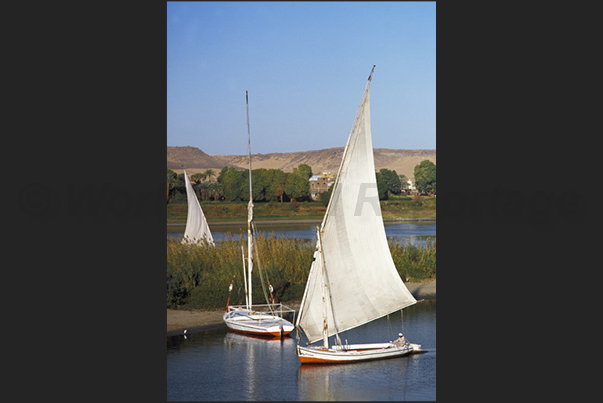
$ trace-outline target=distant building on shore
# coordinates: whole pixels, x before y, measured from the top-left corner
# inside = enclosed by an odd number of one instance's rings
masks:
[[[324,172],[318,175],[314,175],[309,179],[311,196],[313,200],[319,200],[319,194],[328,190],[333,183],[335,179],[335,175],[330,172]]]
[[[416,188],[413,184],[411,179],[407,179],[407,186],[405,191],[408,196],[418,195],[419,194],[417,189]]]

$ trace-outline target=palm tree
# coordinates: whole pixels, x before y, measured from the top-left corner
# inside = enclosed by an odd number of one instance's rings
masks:
[[[207,169],[204,173],[204,174],[206,178],[210,183],[212,182],[211,177],[215,175],[215,172],[211,169]]]

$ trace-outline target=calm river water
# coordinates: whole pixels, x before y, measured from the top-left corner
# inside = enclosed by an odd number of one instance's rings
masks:
[[[436,222],[420,222],[395,223],[385,223],[386,236],[394,238],[403,244],[409,243],[413,245],[424,243],[427,239],[436,237]],[[316,239],[316,224],[287,224],[275,225],[261,224],[255,223],[259,232],[268,235],[272,233],[278,237],[285,237],[305,239]],[[210,226],[213,238],[217,241],[225,240],[228,236],[233,237],[238,237],[241,233],[246,239],[247,231],[247,223],[238,225],[222,225]],[[185,226],[174,226],[172,227],[167,227],[167,237],[182,237],[184,232]]]
[[[297,331],[282,339],[270,340],[250,337],[230,332],[226,328],[180,336],[167,337],[167,401],[185,400],[192,401],[208,400],[231,401],[265,400],[296,401],[337,400],[434,401],[436,397],[436,300],[428,300],[404,309],[402,322],[400,311],[366,325],[340,334],[342,341],[347,339],[349,343],[378,342],[393,340],[401,329],[409,341],[421,344],[428,353],[370,362],[339,365],[301,365],[295,352]]]

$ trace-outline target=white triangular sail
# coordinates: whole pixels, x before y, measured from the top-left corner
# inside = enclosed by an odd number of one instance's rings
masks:
[[[187,222],[182,243],[201,243],[204,239],[209,245],[214,245],[214,241],[211,232],[198,200],[193,189],[190,181],[186,172],[184,171],[186,191],[187,192],[188,210]]]
[[[322,272],[323,263],[328,283],[326,299],[327,303],[328,335],[333,335],[336,330],[340,332],[356,327],[416,303],[415,299],[405,286],[396,269],[389,249],[379,203],[372,145],[370,122],[370,82],[369,78],[348,142],[325,217],[321,227],[322,250],[317,247],[303,299],[298,322],[311,343],[323,337]]]

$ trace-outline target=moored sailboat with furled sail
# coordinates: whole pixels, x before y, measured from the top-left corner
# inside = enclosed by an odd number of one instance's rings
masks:
[[[267,297],[267,304],[255,305],[252,304],[252,277],[254,265],[254,249],[255,226],[253,220],[253,205],[251,156],[248,100],[248,96],[246,91],[248,136],[249,150],[249,189],[250,199],[248,205],[248,250],[247,269],[248,273],[246,275],[244,252],[243,253],[243,271],[245,278],[245,296],[246,302],[245,306],[234,306],[228,305],[227,312],[223,315],[223,319],[229,329],[243,333],[266,336],[285,336],[294,330],[294,325],[282,317],[288,313],[294,313],[294,310],[282,304],[278,304],[270,303]]]

